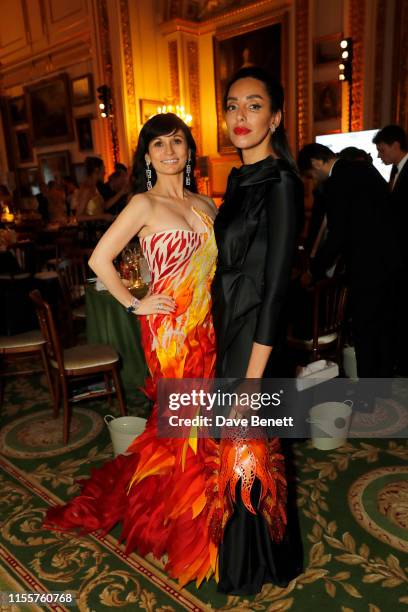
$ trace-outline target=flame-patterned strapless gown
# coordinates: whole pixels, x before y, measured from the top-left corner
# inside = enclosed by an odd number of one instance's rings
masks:
[[[81,494],[65,505],[52,508],[48,511],[44,526],[54,529],[75,530],[85,533],[98,530],[105,534],[119,521],[123,525],[122,536],[128,554],[135,550],[142,555],[152,553],[158,560],[167,554],[166,571],[183,586],[194,579],[197,585],[214,575],[218,580],[218,551],[225,527],[234,510],[235,491],[238,480],[241,497],[247,511],[253,514],[260,513],[266,521],[273,541],[281,542],[285,529],[285,505],[286,485],[278,443],[259,440],[248,441],[225,439],[219,443],[212,439],[166,439],[157,437],[157,409],[155,405],[143,434],[136,438],[125,455],[121,455],[92,472],[90,479],[83,482]],[[175,298],[177,311],[170,315],[141,316],[142,340],[151,377],[146,386],[147,393],[154,399],[158,378],[210,378],[214,375],[215,355],[215,341],[212,323],[210,288],[215,268],[217,251],[212,226],[212,220],[202,212],[196,211],[206,229],[201,233],[182,229],[164,230],[145,237],[141,242],[151,273],[153,293],[164,293]],[[251,489],[256,478],[262,485],[257,511],[251,503]]]

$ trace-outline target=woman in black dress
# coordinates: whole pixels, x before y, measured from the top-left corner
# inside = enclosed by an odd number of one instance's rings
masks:
[[[303,221],[303,190],[287,141],[283,123],[283,87],[260,68],[248,67],[240,70],[230,82],[225,93],[224,104],[229,137],[239,152],[244,165],[231,171],[224,200],[214,226],[218,250],[218,264],[212,288],[214,322],[217,344],[217,362],[216,375],[221,378],[246,378],[257,379],[278,374],[274,367],[274,359],[285,336],[284,314],[297,237]],[[302,570],[302,551],[291,489],[289,485],[288,522],[282,543],[273,542],[264,517],[260,512],[253,514],[247,511],[238,495],[233,514],[226,528],[220,551],[220,591],[244,595],[258,592],[266,581],[284,586]],[[258,479],[252,489],[253,508],[257,507],[261,488]]]

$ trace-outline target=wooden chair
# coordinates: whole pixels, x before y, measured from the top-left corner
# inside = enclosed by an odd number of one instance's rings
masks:
[[[307,290],[312,300],[311,337],[305,339],[294,336],[291,329],[288,338],[289,349],[297,352],[306,353],[309,357],[308,362],[317,360],[326,355],[334,357],[339,365],[341,364],[341,352],[343,340],[343,326],[346,302],[348,294],[348,290],[341,275],[336,277],[323,279]]]
[[[60,401],[62,396],[64,414],[63,429],[63,440],[66,444],[69,438],[70,416],[69,402],[74,398],[69,398],[69,383],[95,374],[103,374],[105,387],[103,390],[91,391],[86,394],[86,399],[105,396],[110,397],[116,393],[119,404],[120,413],[123,417],[126,413],[126,409],[118,370],[119,356],[113,347],[104,344],[92,345],[80,345],[64,350],[62,349],[50,306],[43,300],[39,291],[35,290],[30,293],[30,298],[34,301],[41,330],[47,342],[47,350],[54,379],[54,413],[58,416]],[[115,390],[111,388],[111,379],[113,379]]]
[[[66,259],[75,258],[79,258],[81,255],[81,249],[76,228],[74,233],[73,231],[67,232],[67,231],[55,239],[55,246],[56,250],[55,257],[47,260],[47,268],[51,270],[55,270],[60,262]]]
[[[10,257],[10,263],[14,262],[14,265],[10,265],[10,269],[0,274],[0,280],[20,280],[29,278],[36,272],[36,248],[34,242],[27,240],[18,242],[7,249]]]
[[[65,304],[69,307],[71,316],[73,320],[83,320],[86,316],[84,301],[85,297],[85,292],[86,274],[84,261],[82,257],[78,257],[70,259],[65,259],[57,264],[57,272]]]
[[[46,341],[39,330],[35,330],[24,333],[18,334],[11,336],[0,336],[0,353],[1,357],[7,360],[18,360],[24,358],[36,356],[40,355],[52,400],[53,398],[53,389],[51,373],[46,351]],[[17,375],[22,376],[38,372],[38,369],[21,370],[8,372],[3,367],[0,376],[0,405],[3,404],[5,381],[5,376]],[[54,406],[54,415],[55,413],[55,404]]]
[[[60,330],[64,329],[65,344],[75,344],[78,330],[76,325],[78,321],[86,321],[85,296],[85,289],[86,275],[84,259],[82,255],[77,257],[63,260],[58,263],[56,268],[61,294],[61,314],[63,315],[65,323],[62,329],[59,319]]]

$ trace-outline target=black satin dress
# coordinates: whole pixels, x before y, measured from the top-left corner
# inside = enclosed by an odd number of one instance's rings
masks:
[[[262,161],[231,170],[224,201],[216,218],[214,227],[218,250],[217,268],[212,287],[214,325],[217,343],[217,357],[216,376],[222,378],[237,378],[245,376],[253,342],[274,347],[265,375],[274,376],[273,360],[286,333],[284,322],[285,309],[297,237],[303,221],[303,186],[299,178],[285,161],[268,157]],[[278,545],[272,542],[265,521],[261,515],[253,515],[247,511],[238,495],[234,513],[226,527],[219,557],[220,580],[218,588],[221,592],[239,595],[255,594],[261,590],[264,583],[269,582],[283,586],[302,571],[303,555],[296,509],[293,471],[289,445],[283,442],[288,474],[288,525],[283,542]],[[260,483],[256,481],[251,494],[255,508],[260,495]]]

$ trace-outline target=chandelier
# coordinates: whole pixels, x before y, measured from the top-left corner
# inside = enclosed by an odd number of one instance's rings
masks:
[[[169,104],[167,105],[166,104],[157,107],[157,114],[169,113],[173,113],[177,115],[186,125],[191,126],[192,124],[192,115],[186,112],[184,106]]]

